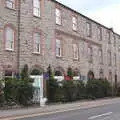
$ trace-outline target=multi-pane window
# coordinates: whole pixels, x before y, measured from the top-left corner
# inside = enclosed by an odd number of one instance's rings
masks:
[[[56,15],[56,24],[61,25],[62,23],[61,10],[57,8],[56,9],[55,13]]]
[[[6,5],[8,8],[15,9],[15,0],[6,0]]]
[[[61,40],[57,39],[56,39],[56,55],[57,57],[61,57],[62,55],[62,49]]]
[[[73,30],[77,31],[77,19],[74,15],[72,18],[73,27],[72,25],[73,29]]]
[[[40,17],[40,0],[33,0],[33,12],[34,16]]]
[[[99,77],[102,78],[104,78],[104,74],[103,69],[100,69]]]
[[[103,56],[101,48],[99,51],[99,63],[102,64],[103,62]]]
[[[91,37],[91,25],[88,21],[86,24],[86,27],[87,31],[86,29],[87,33],[87,36],[90,37]]]
[[[114,48],[116,45],[116,36],[115,35],[113,36],[114,42]]]
[[[5,46],[6,50],[14,50],[14,44],[15,36],[15,32],[12,28],[8,27],[6,27],[5,30]]]
[[[93,61],[93,52],[91,47],[88,47],[88,60],[91,64]]]
[[[78,59],[79,54],[79,50],[77,44],[73,44],[73,55],[74,59]]]
[[[108,79],[111,83],[112,81],[112,73],[110,69]]]
[[[112,64],[111,59],[111,51],[108,51],[108,65],[111,65]]]
[[[109,44],[111,44],[110,32],[111,31],[107,31],[107,36],[106,36]]]
[[[100,27],[98,27],[98,40],[101,41],[102,39],[102,31]]]
[[[117,60],[116,55],[115,53],[114,56],[114,65],[116,66],[117,65],[117,61],[115,60]]]
[[[34,44],[34,53],[40,53],[41,47],[40,42],[42,41],[40,40],[41,36],[39,33],[35,33],[33,34]]]

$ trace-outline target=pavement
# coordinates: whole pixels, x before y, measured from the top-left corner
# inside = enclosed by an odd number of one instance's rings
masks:
[[[49,105],[42,107],[30,108],[15,109],[9,110],[1,110],[0,113],[0,120],[13,120],[17,119],[24,120],[39,120],[39,119],[34,119],[37,118],[36,116],[40,117],[40,119],[41,120],[67,120],[66,116],[68,114],[69,117],[68,118],[69,120],[78,120],[79,117],[79,115],[77,119],[73,119],[72,117],[73,115],[78,113],[78,115],[83,114],[80,116],[84,115],[85,118],[79,120],[87,120],[87,118],[94,119],[92,118],[96,118],[96,116],[94,114],[97,113],[97,115],[101,117],[103,116],[107,116],[112,114],[113,112],[111,111],[113,107],[116,110],[115,108],[117,107],[120,112],[120,98],[112,98],[108,99],[103,99],[92,101],[80,101],[71,103],[63,104]],[[89,111],[90,113],[91,109],[93,109],[94,113],[93,115],[91,113],[89,117],[88,115],[90,114],[85,114],[87,110],[88,113]],[[45,116],[51,116],[52,118],[50,119],[44,119]],[[56,119],[52,117],[56,115],[56,114],[58,115],[57,119]],[[106,111],[103,110],[105,109],[104,107],[107,106]],[[66,119],[60,118],[64,116]],[[116,120],[118,119],[108,119],[111,120]],[[103,119],[96,119],[99,120],[105,120]],[[104,109],[100,109],[102,106],[103,108]],[[98,108],[98,114],[96,111],[97,111]],[[43,118],[41,117],[42,115],[43,117]],[[69,118],[71,116],[71,119]],[[62,116],[60,115],[63,114]],[[110,109],[109,107],[110,105]],[[95,108],[96,110],[94,110]],[[77,115],[76,116],[77,118]],[[120,119],[120,116],[119,117]]]

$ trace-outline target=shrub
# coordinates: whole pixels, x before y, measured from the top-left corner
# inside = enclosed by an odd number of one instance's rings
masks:
[[[92,79],[94,80],[88,80],[86,87],[86,93],[87,95],[92,97],[92,95],[94,99],[94,97],[97,98],[101,98],[109,96],[111,92],[111,88],[110,83],[106,80],[96,79]]]
[[[86,93],[85,85],[83,81],[75,81],[77,88],[77,98],[78,100],[83,99],[85,99],[86,95],[85,91]]]
[[[10,78],[6,78],[5,81],[5,88],[4,90],[5,94],[5,98],[8,104],[9,103],[14,103],[26,106],[27,105],[31,103],[32,101],[34,91],[33,84],[32,86],[33,81],[30,77],[29,79],[28,69],[27,65],[25,65],[21,73],[21,79]]]
[[[4,92],[3,87],[4,89],[2,82],[4,82],[0,80],[0,106],[2,106],[4,102]]]
[[[7,103],[12,103],[13,102],[17,103],[16,96],[17,98],[17,82],[18,80],[10,78],[6,78],[5,81],[5,86],[4,91],[5,95],[5,99]]]
[[[73,80],[69,80],[67,81],[63,81],[63,86],[65,99],[66,102],[71,102],[76,100],[77,98],[77,86],[74,82]]]

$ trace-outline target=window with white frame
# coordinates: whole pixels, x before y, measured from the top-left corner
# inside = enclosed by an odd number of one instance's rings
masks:
[[[10,27],[6,27],[5,30],[5,46],[6,50],[14,50],[14,45],[15,35],[15,31]]]
[[[108,80],[111,82],[112,82],[112,72],[113,71],[109,70]]]
[[[57,8],[56,9],[55,13],[56,15],[56,24],[61,25],[62,23],[61,10]]]
[[[111,65],[112,63],[111,56],[111,51],[108,51],[108,65],[112,66]]]
[[[61,40],[57,39],[56,40],[56,55],[57,57],[61,57],[62,55],[62,51]]]
[[[114,42],[114,48],[116,45],[116,36],[115,35],[113,36]]]
[[[13,9],[15,9],[15,0],[6,0],[6,7]]]
[[[40,53],[41,48],[40,45],[41,47],[40,42],[40,36],[41,38],[40,33],[34,33],[33,37],[34,41],[34,53]]]
[[[110,32],[111,31],[107,31],[106,35],[107,34],[106,36],[109,44],[111,44]]]
[[[88,47],[88,60],[91,64],[93,61],[93,52],[91,47]]]
[[[73,28],[73,30],[77,31],[77,19],[74,15],[72,18]]]
[[[91,25],[88,21],[86,24],[86,28],[87,30],[86,33],[87,31],[87,36],[90,37],[91,37]]]
[[[116,67],[117,64],[117,60],[116,62],[117,58],[115,53],[114,55],[114,64]]]
[[[103,56],[101,48],[99,51],[99,61],[101,65],[103,62]]]
[[[33,0],[33,12],[34,16],[40,17],[40,8],[41,10],[40,5],[40,0]]]
[[[102,31],[100,27],[98,27],[98,40],[101,41],[102,39]]]
[[[104,73],[103,69],[100,69],[99,76],[100,79],[104,78]]]
[[[73,55],[74,59],[78,59],[79,50],[77,44],[73,44]]]

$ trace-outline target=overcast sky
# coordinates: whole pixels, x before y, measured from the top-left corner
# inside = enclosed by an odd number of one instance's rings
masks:
[[[56,0],[72,8],[89,17],[98,22],[99,22],[104,25],[108,27],[113,27],[114,31],[120,34],[120,0]]]

